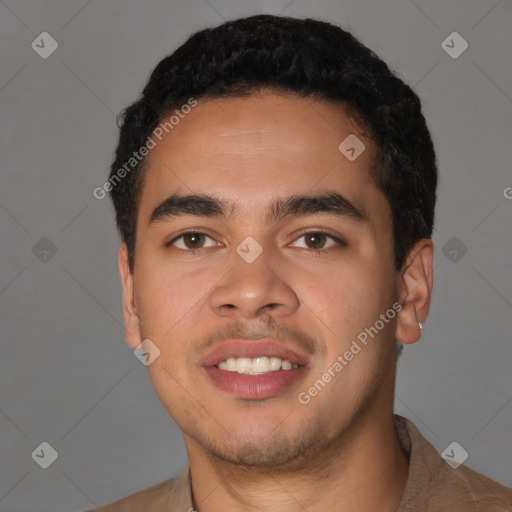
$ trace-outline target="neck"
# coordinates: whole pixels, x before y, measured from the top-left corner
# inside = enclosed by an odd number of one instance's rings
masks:
[[[374,411],[359,418],[330,445],[305,462],[300,468],[276,469],[271,472],[257,468],[236,466],[210,457],[191,438],[184,436],[190,461],[195,509],[199,512],[229,511],[264,511],[278,509],[282,512],[294,511],[302,509],[312,512],[330,510],[396,512],[406,484],[409,462],[401,447],[393,424],[392,415]]]

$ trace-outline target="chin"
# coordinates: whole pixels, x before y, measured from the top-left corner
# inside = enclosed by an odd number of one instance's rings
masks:
[[[303,466],[305,459],[311,456],[314,452],[322,450],[325,439],[314,427],[309,430],[294,434],[288,429],[284,434],[275,434],[270,438],[268,432],[272,432],[272,428],[261,429],[257,435],[253,432],[241,434],[237,429],[238,438],[231,437],[221,428],[221,432],[227,436],[220,442],[202,433],[191,436],[214,461],[221,461],[234,466],[263,470],[267,473],[271,472],[280,473],[284,471],[295,471]]]

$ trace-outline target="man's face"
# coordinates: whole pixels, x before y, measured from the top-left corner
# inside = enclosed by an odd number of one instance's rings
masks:
[[[160,355],[148,368],[155,390],[169,414],[183,430],[188,448],[202,449],[222,459],[248,465],[267,467],[290,464],[302,455],[325,448],[363,415],[380,414],[392,404],[395,363],[395,320],[388,321],[346,365],[305,404],[299,400],[350,347],[360,333],[374,325],[399,297],[401,276],[394,268],[390,208],[369,174],[373,147],[341,108],[322,101],[274,95],[202,101],[150,151],[137,221],[133,299],[140,322],[140,333],[129,338],[131,346],[149,338],[160,350]],[[193,195],[208,195],[233,206],[221,215],[208,215],[203,203],[198,216],[188,206],[179,214],[159,215],[150,223],[153,211],[171,195]],[[300,365],[259,376],[229,371],[219,359],[236,358],[227,364],[250,370],[267,367],[267,361],[239,362],[236,357],[278,357]],[[318,196],[324,194],[342,195],[362,216],[335,201],[317,203],[317,212],[311,210],[311,201],[296,202],[291,211],[270,206],[291,196]],[[353,162],[337,147],[352,133],[365,144],[365,149]],[[184,230],[192,232],[180,238]],[[281,362],[269,359],[277,367]]]

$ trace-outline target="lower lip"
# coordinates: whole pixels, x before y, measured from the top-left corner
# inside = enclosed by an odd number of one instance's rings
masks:
[[[273,397],[282,392],[300,379],[304,373],[305,367],[301,366],[287,370],[281,370],[258,375],[254,375],[240,374],[235,372],[220,370],[217,366],[204,368],[218,388],[237,398],[248,399],[263,399]]]

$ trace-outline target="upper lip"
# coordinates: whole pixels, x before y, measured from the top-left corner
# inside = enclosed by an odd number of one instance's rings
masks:
[[[202,361],[202,367],[208,367],[217,366],[220,362],[232,357],[234,358],[241,357],[253,358],[266,356],[269,357],[278,357],[283,360],[286,360],[293,364],[304,366],[307,362],[305,358],[294,351],[271,339],[266,338],[257,340],[251,339],[233,339],[219,345],[208,351]]]

